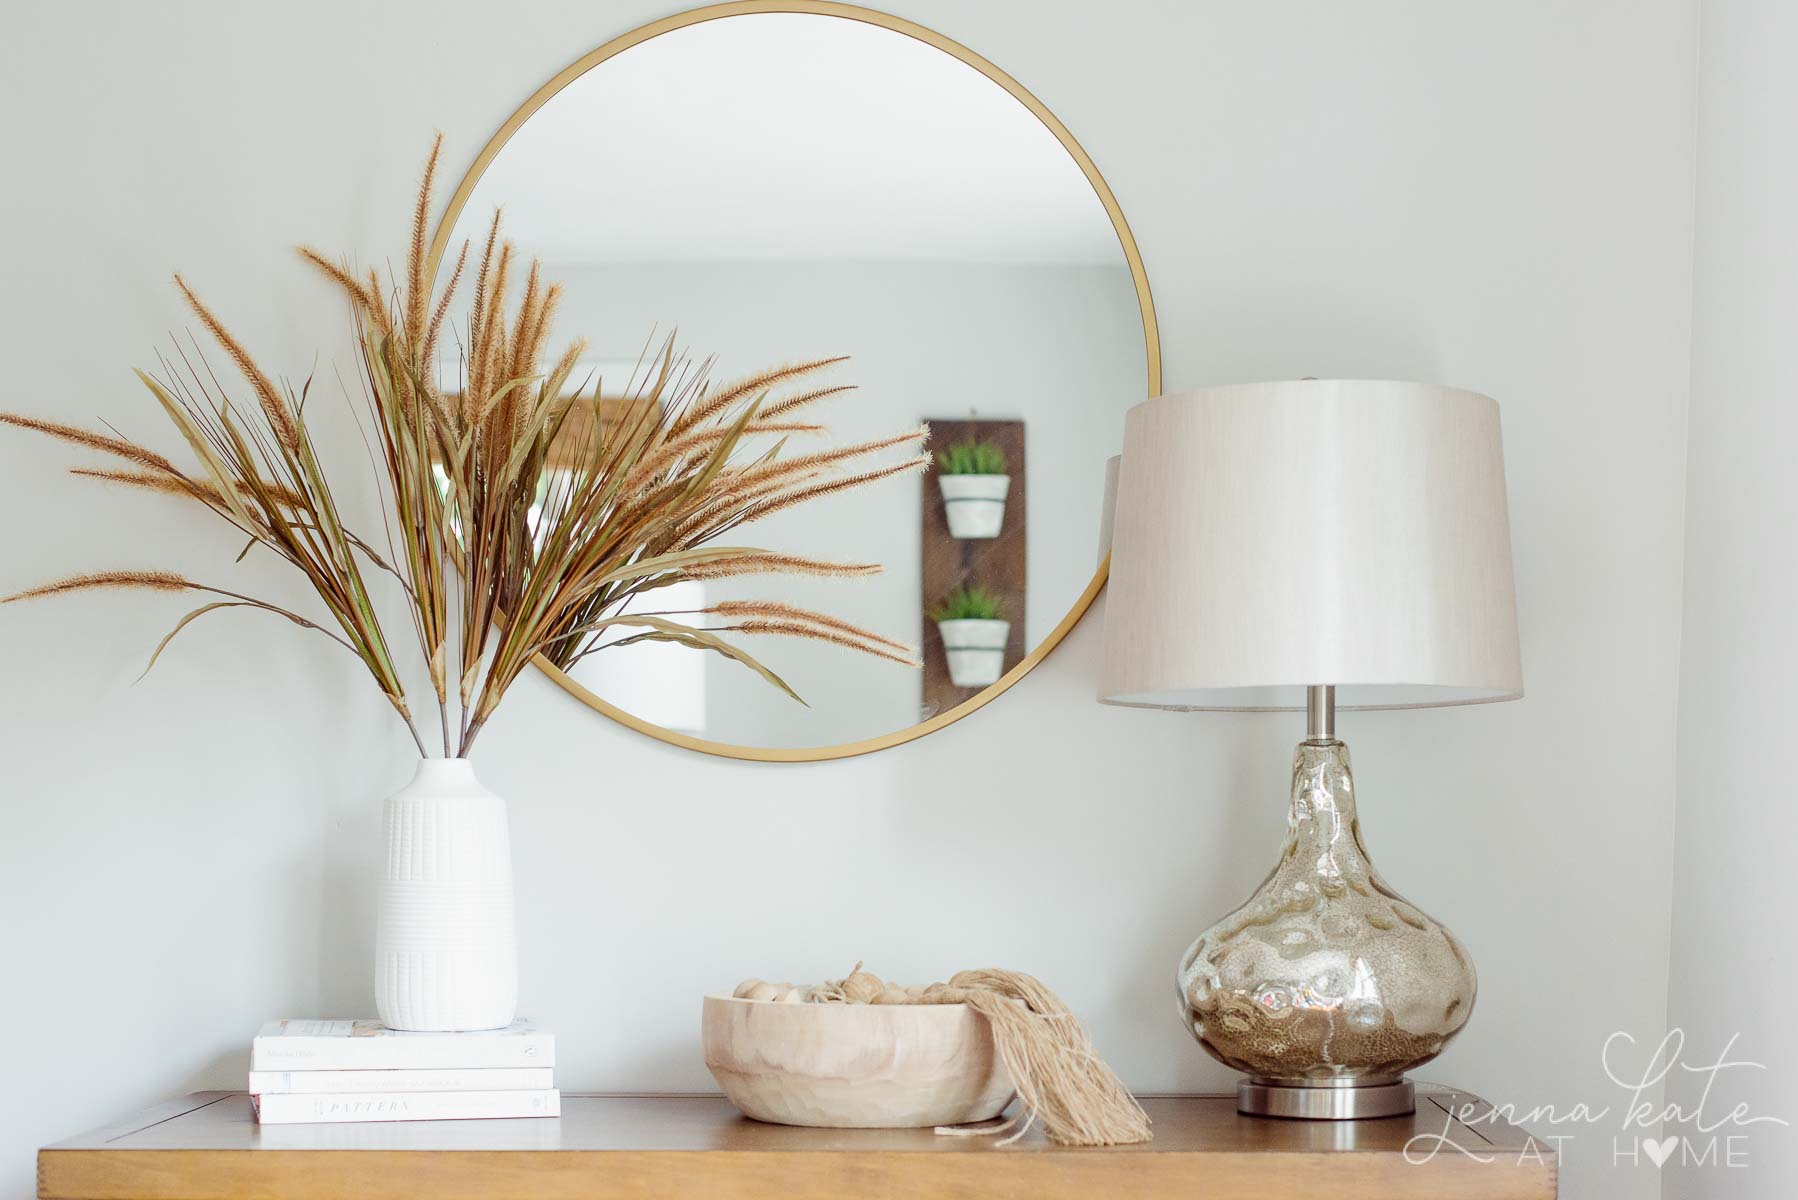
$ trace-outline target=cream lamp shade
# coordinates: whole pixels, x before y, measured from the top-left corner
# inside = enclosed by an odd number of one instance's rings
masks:
[[[1344,708],[1419,707],[1516,699],[1522,684],[1498,405],[1487,396],[1452,388],[1408,382],[1307,380],[1217,387],[1147,400],[1128,412],[1114,519],[1101,697],[1106,703],[1176,709],[1303,710],[1308,686],[1331,685]]]

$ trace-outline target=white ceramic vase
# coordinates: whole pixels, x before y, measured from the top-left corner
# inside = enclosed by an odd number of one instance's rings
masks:
[[[938,621],[938,625],[945,651],[952,684],[961,688],[984,687],[995,683],[1001,676],[1010,623],[1004,620],[959,619]]]
[[[386,863],[380,895],[376,955],[376,1006],[383,1024],[397,1030],[448,1032],[501,1028],[514,1021],[517,991],[515,924],[508,826],[504,800],[484,788],[465,759],[423,760],[412,782],[385,802]]]
[[[952,537],[959,539],[995,539],[1001,532],[1010,479],[1008,475],[938,474],[938,480],[944,501],[947,524]]]

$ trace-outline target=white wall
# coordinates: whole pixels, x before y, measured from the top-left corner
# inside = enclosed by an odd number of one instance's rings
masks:
[[[1471,1026],[1426,1076],[1527,1105],[1608,1098],[1597,1051],[1614,1028],[1654,1035],[1664,1021],[1689,308],[1693,7],[1688,3],[1113,3],[893,0],[893,8],[980,49],[1024,81],[1083,139],[1121,199],[1143,248],[1163,325],[1168,389],[1252,378],[1365,374],[1438,380],[1485,390],[1503,401],[1529,696],[1513,706],[1351,718],[1366,833],[1388,878],[1462,935],[1484,985]],[[513,798],[526,1006],[562,1033],[569,1088],[707,1088],[694,1040],[699,993],[751,974],[820,978],[855,961],[914,979],[985,963],[1031,970],[1062,992],[1131,1085],[1151,1091],[1223,1087],[1232,1077],[1193,1046],[1175,1017],[1170,972],[1188,938],[1254,887],[1278,844],[1293,723],[1275,718],[1146,714],[1095,705],[1096,611],[1034,675],[978,716],[920,742],[858,761],[783,769],[692,757],[609,726],[537,677],[525,679],[477,753],[490,784]],[[353,670],[291,632],[230,613],[194,630],[143,685],[127,685],[180,606],[92,597],[0,611],[0,749],[9,800],[0,860],[0,1028],[38,1032],[4,1040],[0,1195],[28,1192],[31,1148],[180,1089],[237,1083],[250,1030],[273,1013],[366,1013],[378,800],[406,777],[408,748]],[[459,167],[528,91],[586,48],[667,11],[666,2],[483,4],[329,2],[305,6],[35,4],[12,13],[0,57],[10,173],[0,204],[8,245],[0,315],[6,405],[159,434],[158,418],[127,373],[181,317],[163,279],[180,264],[275,366],[304,375],[320,342],[340,348],[341,311],[284,253],[299,239],[374,256],[399,252],[402,216],[429,129],[447,129]],[[196,518],[148,499],[101,495],[61,476],[62,453],[0,437],[0,586],[125,562],[224,572],[236,545]],[[1613,1170],[1599,1145],[1575,1140],[1564,1171],[1568,1196],[1652,1196],[1656,1172]]]
[[[1793,743],[1788,696],[1798,672],[1798,638],[1793,632],[1794,513],[1798,511],[1798,414],[1792,402],[1798,387],[1798,283],[1791,266],[1798,253],[1798,85],[1789,62],[1798,40],[1798,10],[1778,0],[1725,0],[1705,5],[1700,43],[1693,353],[1687,481],[1685,598],[1680,688],[1677,839],[1668,1021],[1685,1030],[1688,1065],[1712,1064],[1735,1035],[1729,1058],[1768,1066],[1721,1070],[1703,1110],[1703,1125],[1717,1126],[1741,1103],[1757,1115],[1798,1122],[1789,1073],[1798,1055],[1798,1032],[1785,1014],[1798,980],[1789,927],[1798,892],[1792,861],[1798,823],[1785,768]],[[1713,1137],[1738,1136],[1747,1167],[1669,1169],[1666,1197],[1780,1198],[1798,1192],[1798,1153],[1791,1130],[1767,1123],[1702,1131],[1688,1121],[1675,1131],[1705,1150]],[[1690,1114],[1701,1101],[1706,1079],[1677,1070],[1668,1095]]]

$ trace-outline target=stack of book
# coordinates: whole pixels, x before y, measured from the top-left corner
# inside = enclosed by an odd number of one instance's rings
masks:
[[[248,1089],[257,1120],[265,1124],[538,1117],[560,1116],[560,1094],[553,1084],[554,1036],[522,1021],[500,1030],[463,1033],[393,1032],[374,1020],[308,1020],[277,1020],[264,1025],[254,1039]]]

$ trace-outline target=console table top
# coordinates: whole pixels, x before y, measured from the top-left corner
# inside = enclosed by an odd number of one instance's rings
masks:
[[[928,1130],[827,1130],[763,1124],[743,1118],[722,1096],[563,1094],[561,1118],[261,1126],[253,1121],[243,1092],[196,1092],[39,1151],[39,1196],[47,1200],[212,1200],[245,1196],[382,1200],[428,1195],[446,1200],[528,1197],[544,1200],[698,1196],[727,1200],[836,1200],[855,1195],[1090,1197],[1270,1197],[1306,1195],[1393,1200],[1451,1195],[1472,1200],[1545,1200],[1556,1195],[1553,1148],[1493,1115],[1489,1106],[1469,1093],[1420,1086],[1415,1115],[1355,1122],[1313,1122],[1244,1117],[1234,1111],[1234,1096],[1144,1097],[1156,1138],[1140,1146],[1078,1149],[1056,1146],[1034,1130],[1017,1144],[1000,1149],[991,1138],[941,1137]]]

